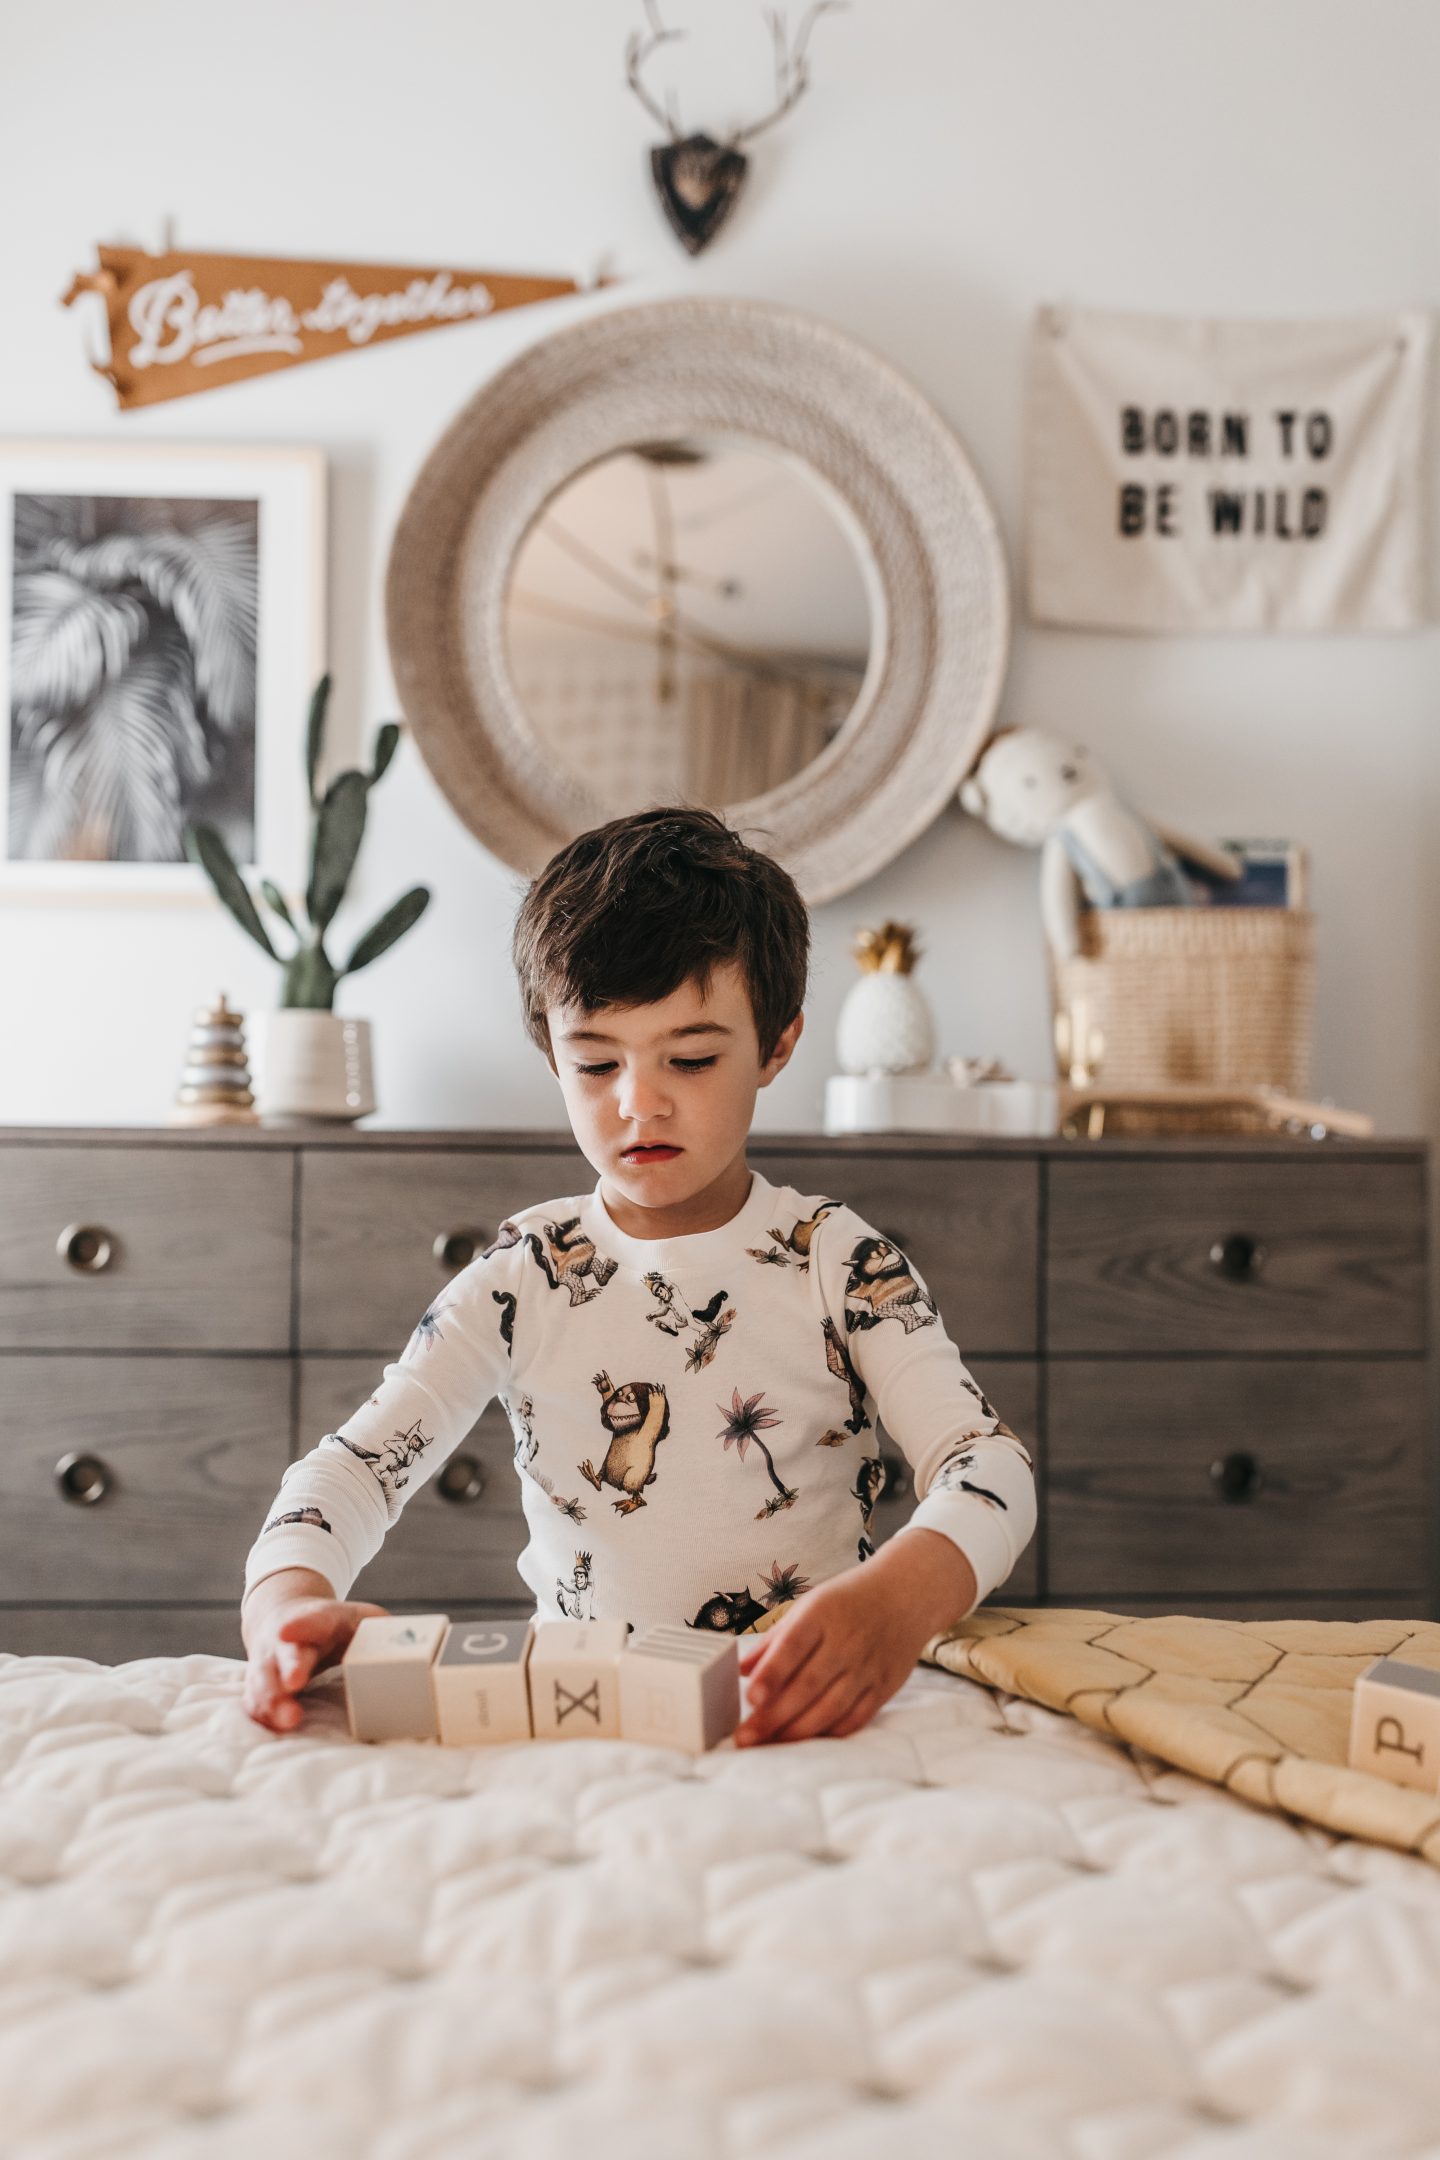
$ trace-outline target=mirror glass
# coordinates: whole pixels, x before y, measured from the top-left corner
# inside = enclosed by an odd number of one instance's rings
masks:
[[[802,460],[752,439],[699,435],[634,444],[587,467],[550,498],[525,534],[512,566],[504,604],[508,666],[520,705],[546,750],[602,799],[607,816],[681,799],[715,809],[763,794],[807,768],[837,734],[859,699],[874,643],[871,591],[859,532],[834,494]]]

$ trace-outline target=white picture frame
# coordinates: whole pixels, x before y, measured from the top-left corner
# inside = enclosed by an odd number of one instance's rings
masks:
[[[263,872],[290,895],[304,892],[310,816],[305,774],[306,725],[311,693],[326,668],[326,467],[323,452],[314,447],[0,439],[0,901],[217,903],[205,873],[184,857],[146,858],[141,850],[173,845],[176,826],[211,814],[200,788],[221,792],[238,839],[233,851],[249,885]],[[69,720],[96,722],[100,691],[88,707],[84,697],[99,668],[132,665],[143,646],[151,653],[151,682],[171,681],[177,714],[177,790],[167,809],[166,778],[151,798],[140,789],[142,819],[92,816],[88,827],[125,853],[84,857],[58,851],[66,762],[44,769]],[[139,532],[164,534],[171,505],[176,529],[220,532],[226,561],[236,563],[243,595],[225,630],[231,658],[250,635],[254,687],[230,691],[223,746],[198,686],[192,694],[193,723],[183,719],[187,684],[219,679],[213,635],[207,661],[199,656],[207,631],[190,607],[186,627],[164,597],[169,580],[147,551],[147,570],[139,582],[118,583],[115,552]],[[66,595],[57,582],[49,595],[35,583],[41,567],[101,587],[92,634],[80,623],[66,658],[35,658],[46,625],[36,603]],[[22,748],[17,678],[31,689]],[[157,727],[149,748],[168,755],[169,735]],[[138,631],[126,660],[117,657],[129,623]],[[110,557],[83,552],[108,537]],[[246,551],[253,551],[253,574],[246,583]],[[125,609],[116,631],[112,603]]]

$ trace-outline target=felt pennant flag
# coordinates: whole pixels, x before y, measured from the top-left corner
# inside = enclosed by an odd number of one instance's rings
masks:
[[[83,293],[98,292],[107,307],[111,357],[91,364],[113,386],[121,410],[157,403],[376,343],[586,289],[571,279],[435,268],[252,257],[177,250],[156,255],[134,248],[100,245],[97,271],[77,274],[61,302],[68,307]]]

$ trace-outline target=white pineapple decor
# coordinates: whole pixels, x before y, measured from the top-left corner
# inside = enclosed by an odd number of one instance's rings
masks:
[[[919,954],[912,925],[888,921],[873,929],[861,929],[852,943],[852,952],[862,972],[842,1003],[837,1030],[837,1059],[843,1073],[856,1076],[925,1072],[931,1067],[936,1046],[933,1014],[912,973]]]

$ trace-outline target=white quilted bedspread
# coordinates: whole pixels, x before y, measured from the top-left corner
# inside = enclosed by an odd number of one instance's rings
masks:
[[[276,1737],[245,1717],[238,1662],[198,1655],[108,1668],[77,1659],[0,1657],[0,2145],[6,2160],[511,2160],[1042,2160],[1336,2160],[1440,2154],[1440,1870],[1265,1813],[1031,1703],[925,1667],[857,1736],[688,1757],[620,1742],[573,1741],[475,1750],[350,1743],[335,1673],[312,1688],[304,1730]]]

